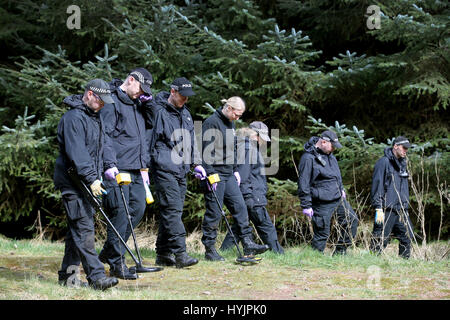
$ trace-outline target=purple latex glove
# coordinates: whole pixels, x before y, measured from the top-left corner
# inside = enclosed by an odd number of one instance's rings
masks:
[[[212,184],[210,188],[210,184],[208,182],[207,184],[208,190],[211,191],[211,187],[215,192],[217,188],[217,183]]]
[[[346,195],[345,190],[342,190],[342,197],[345,201],[346,198]]]
[[[241,179],[239,172],[235,171],[237,172],[234,172],[234,175],[238,183],[238,187],[239,185],[240,187]]]
[[[145,184],[150,185],[150,183],[148,171],[140,171],[143,181]]]
[[[148,101],[152,100],[152,95],[143,94],[139,96],[139,100],[144,103],[144,102],[148,102]]]
[[[117,167],[113,167],[108,169],[105,171],[105,177],[110,180],[115,180],[115,176],[119,173],[119,169],[118,171]]]
[[[310,219],[313,215],[313,209],[311,208],[307,208],[309,209],[303,209],[302,213],[309,217]]]
[[[207,175],[205,170],[201,165],[197,165],[194,169],[195,174],[195,178],[202,180],[204,180],[205,179]]]

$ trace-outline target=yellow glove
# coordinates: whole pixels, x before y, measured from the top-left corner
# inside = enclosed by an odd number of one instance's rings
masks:
[[[375,222],[378,224],[383,224],[384,222],[384,214],[383,209],[379,208],[377,210],[376,208],[375,217]]]
[[[93,195],[97,197],[103,194],[106,194],[106,190],[102,188],[101,183],[101,181],[97,179],[92,183],[90,187],[93,194]]]

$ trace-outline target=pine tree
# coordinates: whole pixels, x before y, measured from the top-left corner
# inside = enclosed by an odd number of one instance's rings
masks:
[[[0,31],[0,41],[8,46],[8,50],[0,59],[0,120],[3,128],[0,134],[0,188],[1,194],[0,219],[9,220],[41,210],[51,214],[62,213],[58,193],[53,190],[52,177],[54,160],[57,154],[56,135],[57,122],[65,111],[62,100],[65,96],[81,92],[85,83],[91,78],[122,79],[136,66],[146,67],[154,76],[153,93],[166,89],[175,77],[184,76],[193,81],[197,95],[189,99],[189,107],[195,119],[206,117],[221,105],[220,100],[237,94],[245,99],[248,108],[238,126],[257,120],[266,122],[270,128],[280,129],[280,172],[270,180],[270,207],[283,216],[283,222],[292,221],[296,211],[295,166],[303,151],[303,145],[310,135],[327,128],[337,131],[345,147],[337,152],[347,187],[367,196],[373,162],[396,135],[407,135],[423,149],[422,158],[415,152],[410,153],[412,160],[428,157],[425,166],[431,173],[434,164],[447,168],[449,150],[448,77],[449,72],[448,37],[449,4],[440,1],[422,0],[387,1],[330,0],[308,1],[301,0],[257,1],[230,0],[220,1],[113,0],[100,8],[97,1],[80,1],[80,6],[88,19],[81,30],[68,30],[65,25],[67,1],[9,1],[0,11],[5,26]],[[185,207],[189,226],[197,227],[204,210],[204,205],[195,184],[190,184]],[[377,4],[381,13],[381,29],[367,29],[367,6]],[[428,198],[430,215],[436,213],[438,192],[432,189]],[[279,205],[280,196],[290,199]],[[442,176],[448,176],[448,170],[442,169]]]

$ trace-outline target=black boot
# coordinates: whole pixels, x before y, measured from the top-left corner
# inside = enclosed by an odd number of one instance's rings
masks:
[[[242,242],[244,251],[244,255],[254,255],[263,253],[269,249],[270,248],[266,245],[259,245],[253,242],[249,237],[246,237],[242,239]]]
[[[176,265],[176,261],[173,255],[169,253],[164,253],[162,254],[157,254],[155,264],[161,266],[174,266]]]
[[[138,277],[137,273],[132,273],[125,264],[118,264],[113,267],[110,268],[110,276],[112,277],[116,277],[125,280],[134,280],[138,279]]]
[[[217,253],[217,252],[214,246],[208,246],[210,247],[205,247],[205,259],[211,261],[224,261],[225,259]]]
[[[176,266],[177,268],[181,268],[190,266],[194,265],[198,263],[198,259],[193,258],[189,256],[186,252],[183,252],[175,255]]]
[[[118,279],[114,277],[105,277],[94,281],[89,281],[89,285],[94,289],[99,290],[105,290],[118,284]]]

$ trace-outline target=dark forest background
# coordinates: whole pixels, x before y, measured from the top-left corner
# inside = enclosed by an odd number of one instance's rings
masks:
[[[450,25],[450,6],[447,1],[423,0],[384,1],[346,0],[326,1],[263,0],[255,1],[227,0],[192,1],[58,0],[1,0],[0,17],[0,184],[0,233],[13,237],[31,237],[36,231],[37,217],[50,239],[62,239],[65,223],[60,194],[54,190],[52,179],[54,162],[58,152],[56,140],[57,123],[65,110],[62,101],[65,96],[82,92],[84,83],[95,77],[123,79],[132,68],[142,66],[150,70],[154,78],[153,93],[166,89],[175,77],[184,76],[193,82],[197,95],[190,99],[189,106],[195,120],[202,120],[220,105],[220,100],[236,94],[243,97],[248,108],[238,126],[244,126],[254,120],[264,121],[270,128],[280,130],[280,171],[269,179],[269,212],[284,243],[297,243],[308,239],[307,221],[302,215],[296,194],[297,166],[305,143],[311,136],[327,128],[337,131],[344,147],[336,152],[349,199],[364,224],[371,225],[374,215],[369,196],[373,165],[396,135],[406,135],[414,145],[409,151],[411,214],[417,234],[422,241],[448,238],[450,191],[449,185]],[[199,227],[204,211],[204,201],[197,183],[189,180],[184,220],[189,231]],[[73,12],[67,10],[73,4],[80,8],[80,29],[69,28]],[[145,222],[158,217],[158,203],[148,206]],[[380,12],[368,10],[371,5],[376,5]]]

